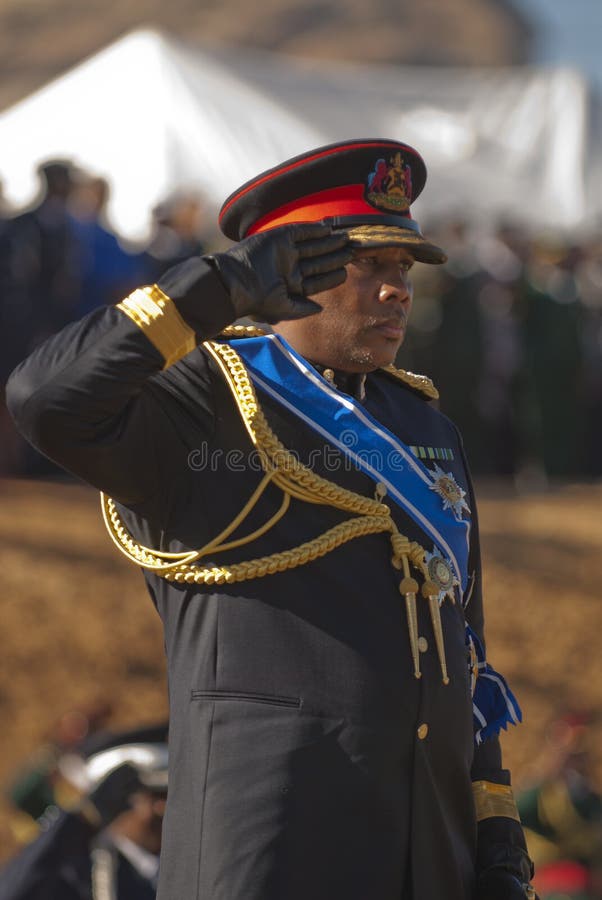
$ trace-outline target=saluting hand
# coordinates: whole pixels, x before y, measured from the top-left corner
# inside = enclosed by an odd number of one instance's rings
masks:
[[[131,808],[132,797],[141,787],[138,772],[130,763],[124,763],[106,775],[104,779],[98,783],[90,794],[80,804],[79,811],[86,820],[97,829],[104,828],[114,820],[117,816]]]
[[[238,317],[251,316],[271,324],[281,320],[302,318],[319,312],[321,307],[307,297],[342,284],[346,277],[345,265],[353,258],[346,233],[332,231],[330,226],[319,223],[308,223],[283,226],[245,239],[229,250],[205,258],[211,260],[228,292]]]

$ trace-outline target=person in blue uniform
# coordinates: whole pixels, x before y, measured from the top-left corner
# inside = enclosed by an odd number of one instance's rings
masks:
[[[424,162],[414,149],[397,141],[366,138],[317,148],[259,175],[227,198],[220,215],[221,230],[237,244],[225,252],[187,260],[119,303],[61,331],[14,371],[8,402],[20,429],[36,447],[100,490],[106,525],[117,548],[143,569],[153,602],[164,623],[170,694],[170,792],[164,825],[159,900],[435,900],[509,900],[532,896],[530,864],[496,733],[521,715],[510,689],[485,659],[478,531],[475,501],[459,433],[431,403],[437,392],[428,379],[393,367],[412,305],[411,266],[442,263],[446,254],[423,236],[409,209],[427,180]],[[231,324],[243,317],[273,326],[272,330]]]

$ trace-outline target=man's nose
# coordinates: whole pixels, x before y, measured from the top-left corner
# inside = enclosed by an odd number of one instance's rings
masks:
[[[410,302],[412,297],[412,286],[408,274],[398,268],[386,273],[381,283],[379,291],[379,301],[383,303],[393,300],[406,304]]]

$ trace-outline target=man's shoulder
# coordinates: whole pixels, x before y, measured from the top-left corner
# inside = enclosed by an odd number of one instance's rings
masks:
[[[10,217],[5,220],[5,230],[10,235],[15,234],[19,234],[24,231],[34,229],[40,229],[40,222],[35,210],[29,209]]]
[[[441,439],[445,433],[454,446],[461,440],[456,426],[439,408],[439,392],[429,377],[390,366],[381,368],[370,374],[369,378],[378,390],[372,394],[373,413],[378,419],[380,412],[392,422],[412,423],[412,429],[415,435],[421,433],[421,442],[428,442]]]
[[[218,384],[220,379],[211,360],[200,344],[182,359],[168,368],[151,376],[146,383],[145,392],[152,396],[164,410],[171,410],[172,415],[185,414],[198,424],[200,415],[206,425],[213,418],[217,397],[219,393]]]
[[[410,372],[404,369],[391,365],[377,369],[377,374],[382,375],[415,394],[425,401],[439,400],[439,393],[433,382],[428,376]]]
[[[186,394],[193,393],[202,385],[206,384],[210,381],[215,368],[210,356],[201,343],[195,347],[192,351],[172,365],[151,377],[150,382],[154,385],[159,386],[175,394],[185,393]]]

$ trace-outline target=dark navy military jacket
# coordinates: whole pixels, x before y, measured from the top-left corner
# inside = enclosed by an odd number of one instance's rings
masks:
[[[475,882],[476,824],[470,778],[495,777],[501,764],[497,739],[487,741],[475,752],[464,617],[482,638],[482,609],[476,508],[456,427],[414,391],[381,371],[367,376],[365,408],[409,446],[445,450],[445,462],[435,460],[463,489],[472,512],[471,599],[466,610],[445,601],[441,609],[450,682],[444,686],[426,601],[418,601],[422,679],[414,678],[405,610],[387,534],[363,536],[300,568],[227,586],[178,585],[147,574],[148,589],[164,623],[170,694],[170,773],[159,891],[162,900],[470,900]],[[201,547],[232,521],[261,478],[249,439],[224,378],[202,346],[162,373],[162,357],[136,326],[117,309],[105,309],[62,331],[16,371],[9,387],[9,403],[21,430],[43,452],[117,500],[129,527],[144,545],[172,551]],[[349,466],[297,417],[258,392],[269,423],[282,442],[322,475],[365,496],[374,497],[375,482]],[[294,499],[284,519],[256,542],[207,561],[220,565],[296,547],[350,515]],[[223,290],[208,268],[204,309],[180,310],[201,340],[215,334],[229,316]],[[271,486],[243,528],[249,533],[279,508],[282,492]],[[398,508],[392,513],[402,533],[432,549],[416,524]]]

